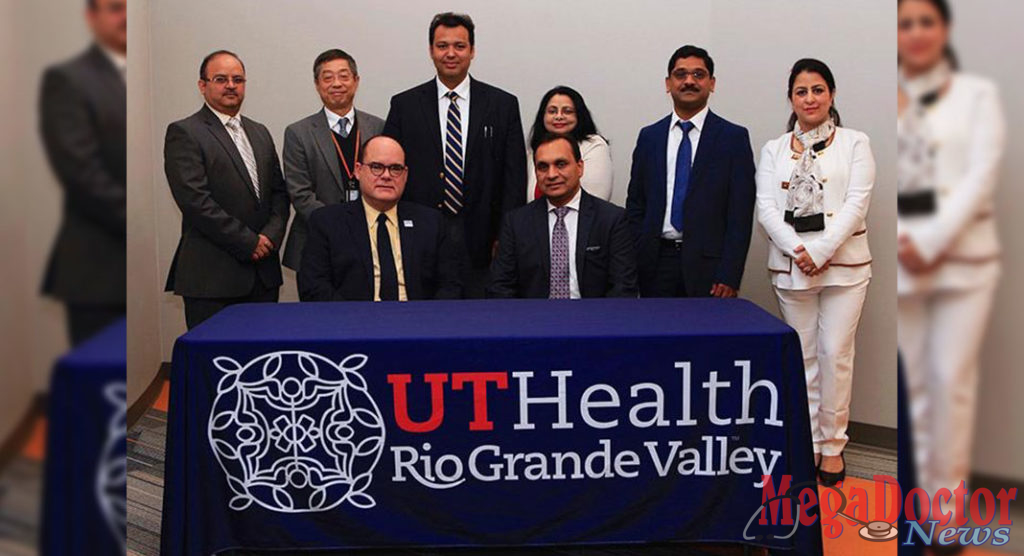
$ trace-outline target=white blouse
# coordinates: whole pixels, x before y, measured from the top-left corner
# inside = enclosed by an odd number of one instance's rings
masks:
[[[584,174],[581,180],[581,186],[588,193],[603,200],[610,201],[613,187],[613,168],[609,144],[599,135],[594,134],[579,143],[582,160],[584,164]],[[527,186],[527,201],[533,201],[536,184],[536,178],[531,150],[528,149],[527,171],[528,175]]]
[[[875,163],[866,134],[848,128],[838,127],[829,145],[818,153],[817,162],[821,170],[824,189],[825,230],[799,233],[784,220],[788,184],[799,156],[791,147],[792,131],[767,142],[762,149],[756,174],[757,194],[757,218],[770,239],[768,266],[774,286],[781,289],[803,290],[821,286],[853,285],[871,277],[871,257],[867,237],[866,219],[875,178]],[[792,261],[796,256],[795,248],[803,246],[818,267],[831,260],[831,267],[823,273],[813,277],[805,275]]]
[[[975,76],[955,74],[949,88],[925,113],[925,120],[931,132],[935,148],[935,170],[937,190],[937,214],[920,217],[901,217],[897,219],[898,234],[908,235],[926,262],[932,262],[942,255],[944,261],[934,270],[923,275],[911,273],[897,265],[897,294],[907,294],[942,289],[963,289],[977,287],[996,280],[1000,272],[1000,246],[994,214],[994,196],[1002,157],[1005,147],[1006,125],[997,87],[992,81]]]

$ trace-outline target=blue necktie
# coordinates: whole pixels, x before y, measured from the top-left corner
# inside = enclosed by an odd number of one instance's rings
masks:
[[[692,150],[689,133],[695,125],[688,121],[681,121],[676,124],[681,127],[683,132],[683,137],[677,152],[671,215],[671,225],[681,233],[683,229],[683,206],[688,189],[691,166]]]
[[[461,113],[456,101],[458,97],[457,92],[451,91],[446,95],[450,100],[446,124],[446,139],[444,153],[444,179],[445,183],[443,205],[450,214],[458,215],[463,206],[463,142],[461,126]]]

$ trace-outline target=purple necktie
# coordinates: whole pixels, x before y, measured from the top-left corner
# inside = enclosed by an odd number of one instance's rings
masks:
[[[564,220],[565,215],[570,211],[569,207],[564,206],[555,208],[556,221],[553,228],[551,239],[551,266],[550,290],[549,299],[570,299],[570,277],[568,235]]]

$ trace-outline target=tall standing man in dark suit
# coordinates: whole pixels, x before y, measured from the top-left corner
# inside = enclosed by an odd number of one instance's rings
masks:
[[[456,241],[465,245],[469,261],[461,272],[466,297],[482,297],[487,283],[488,267],[493,256],[501,219],[506,212],[525,204],[526,165],[524,140],[518,102],[515,96],[470,77],[468,71],[474,55],[474,24],[468,15],[444,13],[433,17],[429,31],[430,54],[438,73],[434,79],[392,97],[384,134],[399,140],[405,150],[410,173],[406,200],[441,209]]]
[[[627,224],[623,209],[589,194],[580,187],[580,180],[585,170],[578,142],[566,136],[554,134],[543,138],[534,151],[535,175],[543,197],[508,214],[502,226],[497,255],[492,265],[488,297],[503,297],[573,299],[595,297],[636,297],[638,293],[632,234]]]
[[[327,206],[315,211],[309,225],[309,236],[298,275],[299,294],[302,301],[343,301],[347,300],[398,301],[429,299],[457,299],[461,294],[457,270],[457,250],[450,240],[447,228],[439,211],[401,200],[406,184],[408,167],[401,146],[391,137],[379,137],[367,142],[356,166],[361,192],[361,200]]]
[[[90,0],[87,4],[87,19],[95,41],[84,53],[69,61],[48,69],[43,76],[40,102],[41,132],[50,163],[64,191],[63,217],[44,277],[43,292],[65,302],[69,333],[73,346],[125,315],[126,299],[126,85],[126,0]]]
[[[673,113],[642,129],[634,151],[626,207],[627,216],[637,239],[640,294],[645,297],[735,297],[739,290],[750,240],[756,191],[754,163],[747,130],[723,119],[708,109],[707,101],[715,86],[714,63],[706,50],[687,44],[676,50],[670,58],[665,86],[673,101]]]
[[[285,131],[283,151],[284,176],[289,195],[296,212],[284,251],[283,264],[290,269],[298,270],[303,248],[307,235],[307,222],[315,210],[326,205],[341,203],[358,199],[360,186],[354,170],[360,149],[369,139],[381,133],[385,122],[378,117],[354,108],[354,102],[360,79],[356,62],[352,56],[340,49],[331,49],[320,54],[313,63],[314,84],[324,106],[314,114],[288,126]]]
[[[278,250],[284,235],[289,210],[287,193],[271,135],[265,126],[240,114],[245,92],[245,70],[242,61],[230,51],[216,51],[201,62],[198,86],[206,102],[196,114],[168,125],[165,141],[165,171],[172,194],[182,213],[182,236],[172,262],[166,289],[184,297],[186,323],[190,329],[228,305],[245,302],[276,302],[282,280]]]

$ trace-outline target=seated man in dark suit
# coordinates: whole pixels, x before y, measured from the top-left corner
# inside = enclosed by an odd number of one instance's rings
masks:
[[[462,294],[458,276],[459,250],[449,236],[439,211],[400,200],[405,189],[407,170],[404,151],[398,142],[386,136],[377,136],[366,143],[355,167],[361,194],[361,201],[326,206],[314,211],[309,222],[309,234],[303,251],[297,279],[300,301],[390,300],[457,299]]]
[[[491,281],[487,292],[489,297],[575,299],[583,297],[637,297],[638,291],[633,241],[623,209],[592,196],[580,188],[584,168],[578,143],[566,136],[553,134],[543,138],[534,151],[534,161],[537,184],[545,196],[507,214],[499,238],[498,254],[491,267]]]

